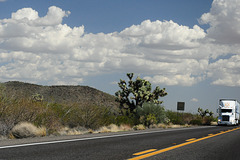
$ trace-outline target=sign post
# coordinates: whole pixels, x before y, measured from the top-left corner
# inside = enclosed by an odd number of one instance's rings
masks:
[[[178,118],[178,111],[184,111],[185,107],[185,102],[177,102],[177,120]],[[182,114],[182,120],[183,118],[183,112]]]

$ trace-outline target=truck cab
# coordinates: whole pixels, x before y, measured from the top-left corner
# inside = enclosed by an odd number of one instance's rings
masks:
[[[238,125],[239,121],[239,104],[237,100],[225,99],[220,99],[219,102],[219,107],[217,111],[219,115],[218,118],[218,125]]]

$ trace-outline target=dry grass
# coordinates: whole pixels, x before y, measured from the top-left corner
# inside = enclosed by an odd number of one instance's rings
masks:
[[[118,126],[114,124],[110,124],[109,126],[104,126],[99,128],[96,132],[99,133],[115,132],[124,131],[128,131],[133,129],[128,125],[122,125]]]
[[[161,128],[165,129],[170,128],[180,128],[184,127],[188,127],[192,126],[187,124],[183,125],[178,125],[170,123],[171,124],[158,123],[160,124],[154,124],[149,127],[150,128]]]
[[[106,133],[110,132],[110,129],[108,127],[104,126],[102,127],[101,127],[95,132],[100,133]]]
[[[211,126],[215,126],[219,124],[216,122],[211,122]]]
[[[166,127],[169,128],[182,128],[184,126],[182,125],[174,124],[170,124]]]
[[[90,129],[88,129],[88,133],[92,134],[93,132],[94,134],[94,130]]]
[[[89,132],[86,128],[82,127],[78,127],[74,128],[64,127],[65,128],[61,128],[58,132],[58,134],[63,135],[79,135],[89,133]]]
[[[145,130],[147,128],[142,124],[140,124],[135,126],[132,128],[135,130]]]
[[[164,128],[164,129],[168,128],[168,125],[167,125],[163,123],[159,123],[158,125],[157,123],[157,128]]]
[[[193,125],[185,124],[184,127],[191,127]]]
[[[140,124],[133,127],[133,128],[129,125],[122,125],[118,126],[114,124],[110,124],[112,125],[100,127],[98,130],[87,129],[83,127],[76,127],[74,128],[64,127],[57,131],[57,134],[60,135],[79,135],[84,134],[99,133],[118,132],[122,131],[139,130],[145,130],[146,128],[144,125]],[[32,124],[33,123],[25,122],[21,122],[13,128],[9,136],[10,139],[17,138],[24,138],[40,136],[46,136],[46,128],[44,127],[37,127]],[[149,127],[150,128],[165,128],[163,129],[169,128],[173,128],[190,127],[190,125],[180,125],[168,124],[161,123],[157,124],[154,124]]]
[[[119,125],[121,126],[119,127],[121,131],[128,131],[132,130],[132,127],[131,126],[126,124],[121,124],[123,125]]]
[[[20,122],[20,123],[13,127],[12,131],[11,132],[12,136],[16,138],[24,138],[40,136],[46,136],[46,128],[44,127],[39,127],[39,128],[35,126],[31,123],[27,122]]]
[[[11,132],[8,136],[8,139],[15,139],[15,138]]]

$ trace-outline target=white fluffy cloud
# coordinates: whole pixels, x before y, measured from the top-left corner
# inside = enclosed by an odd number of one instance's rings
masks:
[[[240,86],[240,55],[235,55],[228,59],[221,59],[209,65],[209,71],[208,76],[210,77],[214,77],[214,81],[212,83],[216,85],[235,86]]]
[[[214,0],[212,4],[212,7],[209,13],[207,13],[203,14],[200,20],[200,23],[207,24],[211,25],[209,26],[211,27],[207,30],[208,36],[208,37],[213,39],[216,43],[229,44],[231,45],[240,43],[240,11],[239,13],[240,5],[239,0]]]
[[[207,71],[208,73],[208,77],[212,79],[212,84],[218,85],[233,86],[240,86],[240,80],[239,82],[240,74],[240,70],[239,66],[240,46],[239,48],[240,40],[240,4],[238,0],[213,0],[212,7],[209,13],[203,14],[199,20],[200,23],[205,24],[209,24],[210,28],[207,30],[207,34],[206,38],[212,43],[212,51],[211,55],[215,62],[210,63]],[[225,59],[220,57],[225,56]]]
[[[107,34],[101,33],[96,34],[88,33],[84,33],[84,26],[70,28],[67,24],[62,24],[63,18],[69,16],[70,12],[66,11],[54,6],[50,7],[47,14],[43,17],[39,17],[38,12],[30,8],[24,8],[19,10],[12,14],[11,18],[0,20],[0,81],[17,80],[48,84],[78,84],[83,82],[86,76],[99,74],[109,72],[130,72],[141,73],[147,75],[145,78],[155,84],[191,86],[208,78],[212,79],[212,84],[221,85],[240,86],[240,82],[236,79],[240,79],[239,54],[238,39],[240,23],[238,17],[240,7],[232,1],[214,0],[211,11],[202,15],[200,21],[211,25],[206,34],[197,24],[192,28],[180,25],[172,21],[154,21],[146,20],[138,25],[133,25],[120,32],[116,32]],[[226,57],[230,52],[232,56]],[[220,56],[225,56],[222,60]],[[222,37],[228,37],[223,40]],[[229,23],[225,23],[226,19]]]
[[[136,26],[134,25],[129,28],[127,28],[120,33],[130,38],[136,40],[132,42],[138,42],[140,46],[163,49],[172,50],[177,50],[186,48],[190,48],[198,46],[199,44],[197,40],[201,39],[205,37],[205,33],[204,32],[201,28],[196,25],[191,30],[189,27],[185,26],[181,26],[177,24],[172,21],[165,21],[163,22],[159,21],[151,22],[150,20],[146,20],[141,23],[141,24]]]

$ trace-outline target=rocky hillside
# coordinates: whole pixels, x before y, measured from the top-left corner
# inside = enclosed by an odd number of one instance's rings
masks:
[[[9,81],[11,82],[0,83],[3,85],[8,96],[14,98],[30,98],[34,95],[39,94],[43,96],[43,100],[49,102],[63,103],[65,104],[72,103],[95,104],[100,106],[104,106],[116,108],[118,105],[115,101],[115,97],[111,95],[90,87],[86,86],[72,86],[68,85],[64,86],[43,86],[34,84],[26,83],[15,81]]]

